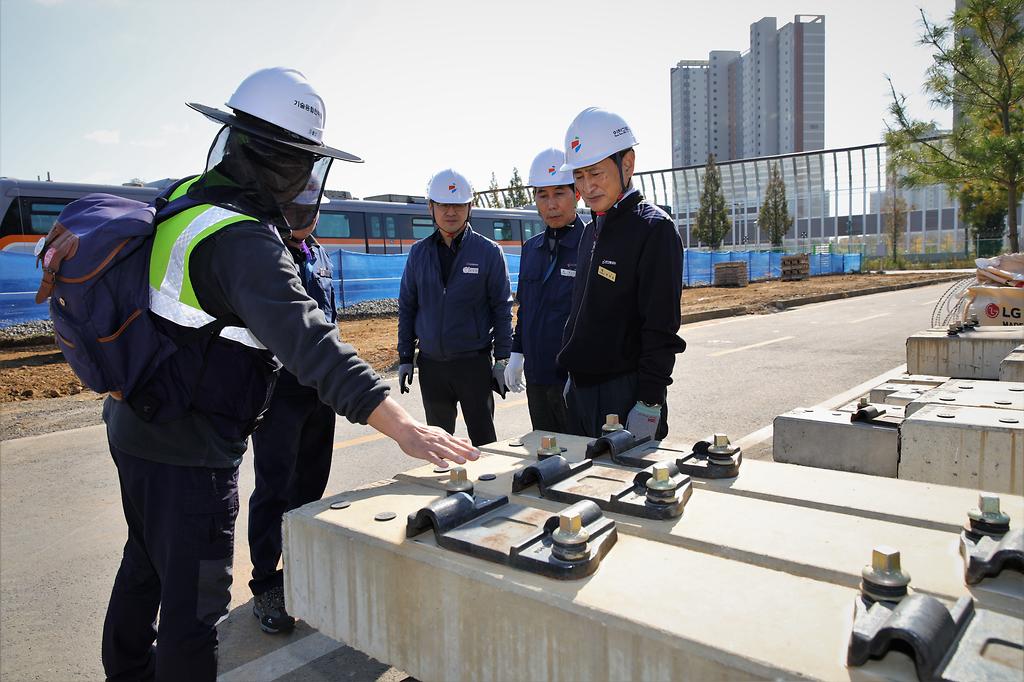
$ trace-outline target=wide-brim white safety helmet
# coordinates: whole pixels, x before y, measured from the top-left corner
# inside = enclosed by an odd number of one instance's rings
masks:
[[[325,106],[323,100],[301,72],[283,67],[272,67],[255,72],[243,80],[226,104],[235,113],[230,113],[201,104],[187,103],[189,107],[217,122],[321,156],[361,163],[362,159],[350,153],[327,146],[322,141],[325,122]]]
[[[434,174],[429,181],[427,189],[427,197],[435,203],[446,204],[470,204],[473,200],[473,188],[466,176],[451,168],[446,168]]]
[[[571,171],[565,171],[561,170],[565,160],[565,154],[560,148],[550,148],[538,153],[531,165],[528,178],[528,185],[535,188],[569,185],[573,185],[574,181]]]
[[[566,132],[564,146],[565,162],[559,170],[571,172],[577,169],[593,165],[617,153],[635,146],[638,142],[631,128],[622,117],[617,114],[595,107],[584,109],[573,121]]]

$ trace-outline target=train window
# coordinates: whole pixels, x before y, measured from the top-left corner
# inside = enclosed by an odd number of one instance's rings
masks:
[[[384,238],[385,234],[387,239],[394,239],[396,236],[396,222],[394,216],[384,216],[377,214],[372,214],[368,217],[369,223],[368,229],[369,233],[369,237],[378,239]]]
[[[318,236],[326,238],[347,238],[351,236],[352,232],[349,215],[342,213],[330,213],[322,212],[316,230]]]
[[[493,220],[493,225],[494,241],[507,241],[512,239],[513,235],[510,221],[502,220]]]
[[[412,234],[414,239],[422,239],[431,236],[435,230],[432,218],[412,217]]]
[[[0,222],[0,234],[5,235],[14,235],[22,233],[22,216],[21,203],[14,199]]]
[[[29,228],[32,233],[39,234],[46,234],[53,226],[60,213],[70,201],[51,200],[39,201],[29,200]]]
[[[523,238],[524,242],[535,235],[545,231],[545,226],[541,221],[529,220],[522,220]]]

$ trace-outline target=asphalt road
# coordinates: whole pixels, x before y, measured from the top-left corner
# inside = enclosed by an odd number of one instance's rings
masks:
[[[103,426],[94,426],[1,443],[0,463],[0,678],[15,680],[101,679],[99,643],[104,611],[126,533],[113,464],[107,451]],[[725,432],[735,440],[744,436],[745,457],[770,457],[770,422],[777,415],[795,407],[821,404],[905,362],[905,337],[928,326],[932,308],[946,284],[811,305],[769,315],[736,317],[687,325],[680,332],[689,347],[678,359],[669,393],[671,437],[695,441],[713,432]],[[222,680],[402,680],[406,675],[322,636],[302,624],[290,637],[261,634],[251,613],[251,598],[246,585],[251,568],[245,537],[247,513],[244,503],[238,519],[234,584],[230,615],[220,624]],[[339,419],[329,495],[387,477],[417,464],[371,429]],[[530,430],[525,394],[512,394],[496,408],[498,438],[507,439]],[[423,416],[416,382],[411,394],[395,397],[418,418]],[[251,457],[242,464],[240,483],[243,500],[253,489]]]

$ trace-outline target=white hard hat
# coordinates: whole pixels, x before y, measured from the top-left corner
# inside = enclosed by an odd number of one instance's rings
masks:
[[[283,67],[273,67],[256,71],[243,80],[227,102],[234,114],[200,104],[188,103],[190,107],[218,122],[287,144],[321,156],[328,156],[347,161],[362,162],[360,158],[349,153],[326,146],[322,140],[325,122],[325,106],[323,100],[301,72]],[[274,126],[295,136],[295,139],[260,127],[245,116]]]
[[[451,168],[446,168],[434,174],[430,180],[427,189],[427,197],[436,203],[445,204],[470,204],[473,200],[473,189],[471,184],[465,176]]]
[[[563,151],[557,148],[549,148],[539,153],[535,158],[530,168],[528,180],[528,185],[535,188],[568,185],[574,185],[574,180],[570,171],[561,171],[562,166],[565,162],[565,155]]]
[[[595,107],[584,109],[573,121],[565,134],[565,163],[561,166],[560,171],[571,171],[598,163],[616,153],[630,148],[638,144],[632,130],[622,117],[614,113]]]

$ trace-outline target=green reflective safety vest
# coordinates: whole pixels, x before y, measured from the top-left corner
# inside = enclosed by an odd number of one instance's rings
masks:
[[[215,317],[203,310],[193,289],[189,269],[189,257],[195,247],[207,237],[235,223],[246,221],[259,221],[252,217],[208,204],[202,204],[179,213],[160,223],[155,234],[149,270],[150,308],[153,313],[178,325],[191,328],[199,328],[214,321]],[[247,327],[226,326],[218,333],[222,337],[262,351],[265,347]],[[181,184],[170,196],[170,200],[181,198],[198,177]]]

